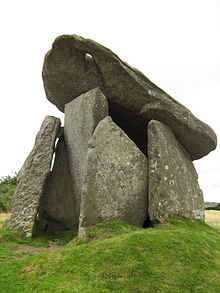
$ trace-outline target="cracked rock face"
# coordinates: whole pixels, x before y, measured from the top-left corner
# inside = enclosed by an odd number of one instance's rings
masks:
[[[171,128],[177,138],[188,152],[192,160],[201,158],[216,148],[217,140],[215,133],[210,127],[198,119],[186,108],[168,95],[154,84],[140,72],[123,61],[118,56],[108,49],[93,41],[74,35],[65,35],[57,38],[53,44],[52,48],[46,55],[43,68],[43,80],[47,98],[63,112],[65,105],[80,95],[94,88],[99,87],[108,100],[111,117],[128,135],[138,146],[142,151],[146,153],[146,130],[148,122],[153,119],[162,122]]]
[[[171,129],[167,126],[160,122],[152,120],[149,124],[148,129],[148,145],[149,179],[149,214],[151,222],[163,222],[166,218],[178,216],[200,220],[204,220],[204,207],[203,194],[198,183],[198,176],[193,164],[188,154],[182,146],[176,139]]]
[[[55,147],[55,143],[60,127],[60,119],[50,116],[46,116],[38,133],[35,140],[35,144],[31,152],[25,161],[18,175],[18,184],[12,199],[12,215],[10,221],[11,227],[14,228],[23,230],[27,236],[33,235],[35,220],[39,211],[40,201],[43,194],[45,184],[49,174],[53,155]]]
[[[105,222],[117,220],[141,227],[148,216],[147,213],[147,159],[145,156],[129,138],[112,120],[109,116],[99,123],[89,143],[86,162],[86,171],[83,185],[80,214],[80,229],[93,225],[100,222]]]

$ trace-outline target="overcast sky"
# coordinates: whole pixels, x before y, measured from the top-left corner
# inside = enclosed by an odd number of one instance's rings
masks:
[[[0,25],[1,35],[0,58],[1,97],[0,118],[1,135],[0,154],[0,176],[8,175],[13,171],[19,171],[25,159],[33,147],[35,137],[45,116],[52,115],[63,118],[63,114],[47,100],[44,92],[41,74],[44,55],[51,47],[52,43],[57,36],[63,34],[77,34],[94,40],[111,49],[122,59],[140,70],[150,79],[174,98],[190,109],[194,115],[208,124],[214,129],[218,137],[220,137],[220,112],[219,108],[220,88],[220,1],[216,0],[121,0],[101,1],[95,0],[73,1],[61,0],[28,1],[27,0],[1,1],[0,8]],[[205,201],[220,201],[220,148],[215,151],[195,163],[199,176],[200,185],[204,192]]]

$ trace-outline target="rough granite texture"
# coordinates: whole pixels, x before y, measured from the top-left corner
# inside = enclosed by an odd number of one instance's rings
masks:
[[[27,236],[32,236],[34,225],[37,214],[39,210],[39,205],[47,177],[49,174],[56,140],[60,127],[60,119],[50,116],[46,116],[36,137],[35,144],[19,173],[19,181],[12,200],[12,213],[10,221],[10,227],[23,230]]]
[[[142,151],[146,153],[146,134],[147,123],[153,119],[163,122],[171,128],[180,142],[185,148],[193,160],[203,157],[216,148],[217,138],[213,130],[206,124],[199,120],[187,109],[154,84],[138,70],[130,66],[122,60],[110,50],[91,40],[74,35],[64,35],[57,38],[54,42],[51,50],[46,54],[43,69],[43,78],[45,90],[48,99],[63,112],[65,104],[82,94],[95,87],[99,87],[108,100],[109,103],[110,115],[113,119],[139,147]]]
[[[80,202],[85,169],[85,161],[86,155],[88,148],[88,143],[91,138],[94,131],[99,122],[108,115],[108,105],[107,100],[98,87],[80,96],[65,106],[65,121],[64,134],[67,150],[69,163],[69,167],[71,174],[73,187],[76,200],[76,206],[77,216],[79,216]]]
[[[76,217],[75,204],[75,198],[70,175],[67,155],[65,143],[63,139],[60,139],[57,144],[55,152],[55,158],[53,168],[48,177],[47,182],[45,186],[40,206],[39,218],[37,220],[36,234],[42,234],[55,232],[60,231],[77,230],[78,226],[78,218]]]
[[[110,117],[105,117],[98,125],[89,143],[89,147],[87,155],[86,171],[81,202],[80,223],[79,233],[82,234],[83,228],[102,222],[117,220],[141,227],[144,223],[147,217],[147,159],[145,156],[121,129],[114,123]]]
[[[167,126],[160,122],[152,120],[148,126],[148,142],[149,184],[149,212],[150,220],[154,222],[163,222],[166,218],[171,217],[178,216],[202,220],[204,219],[204,207],[203,194],[198,183],[198,176],[193,164],[188,154],[182,146],[176,139],[171,129]]]

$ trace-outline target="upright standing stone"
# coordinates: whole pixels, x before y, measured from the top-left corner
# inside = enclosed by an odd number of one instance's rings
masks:
[[[145,156],[121,129],[114,123],[110,117],[105,117],[98,125],[89,143],[89,148],[87,154],[86,172],[83,186],[83,190],[81,203],[80,224],[80,232],[85,227],[93,225],[97,223],[116,220],[124,222],[141,227],[144,223],[147,217],[147,159]]]
[[[104,119],[108,114],[108,105],[107,101],[105,97],[102,93],[98,87],[82,95],[71,102],[65,105],[65,121],[64,134],[67,150],[69,163],[69,167],[71,174],[74,191],[76,199],[76,206],[77,216],[79,216],[80,200],[81,196],[82,186],[84,175],[85,159],[88,148],[88,143],[94,131],[100,120]]]
[[[198,183],[198,176],[193,164],[188,154],[182,146],[176,139],[171,129],[167,126],[160,122],[152,120],[149,124],[148,129],[148,149],[149,171],[149,212],[150,220],[154,222],[163,222],[165,218],[178,216],[202,220],[204,219],[204,211],[203,194]]]
[[[20,172],[19,181],[15,193],[14,193],[12,202],[13,206],[10,222],[12,228],[17,228],[23,230],[28,236],[32,235],[34,224],[39,208],[40,200],[42,196],[45,183],[50,170],[55,145],[55,141],[60,128],[60,119],[50,116],[46,116],[40,129],[36,137],[35,144],[30,154],[27,158]]]
[[[55,159],[53,168],[48,177],[47,182],[45,186],[40,206],[39,218],[37,219],[37,223],[35,231],[36,235],[41,234],[50,233],[59,231],[76,230],[78,229],[78,218],[76,217],[75,204],[75,198],[70,175],[69,169],[66,148],[64,139],[60,139],[57,144],[55,154]]]

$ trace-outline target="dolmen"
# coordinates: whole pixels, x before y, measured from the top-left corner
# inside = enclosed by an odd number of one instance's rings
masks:
[[[91,40],[74,35],[62,35],[55,40],[50,51],[46,54],[42,73],[45,91],[48,100],[64,113],[64,128],[59,118],[49,116],[45,118],[37,135],[34,146],[17,176],[18,184],[12,200],[13,207],[10,222],[12,228],[21,230],[28,236],[35,236],[64,231],[73,231],[82,236],[87,227],[101,222],[120,221],[140,227],[144,227],[164,222],[169,217],[185,217],[198,220],[204,220],[204,207],[203,194],[198,183],[198,176],[192,160],[200,159],[216,148],[217,138],[213,130],[206,124],[195,117],[189,110],[158,87],[140,72],[123,61],[110,50]]]

